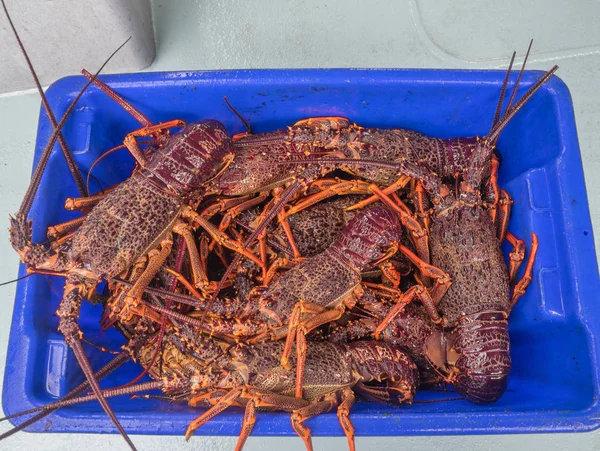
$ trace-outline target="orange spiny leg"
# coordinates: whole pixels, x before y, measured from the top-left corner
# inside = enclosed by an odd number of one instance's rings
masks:
[[[404,208],[401,207],[375,185],[371,183],[370,188],[373,193],[378,196],[383,203],[394,211],[398,213],[401,223],[410,231],[413,238],[416,249],[420,259],[426,263],[429,263],[430,259],[429,247],[427,234],[418,221],[413,215],[407,213]]]
[[[532,242],[530,252],[523,277],[518,281],[513,290],[511,301],[510,310],[514,307],[519,298],[525,294],[527,288],[531,282],[532,278],[533,266],[536,258],[538,247],[538,239],[536,234],[532,232]]]
[[[497,235],[501,243],[503,242],[507,231],[511,208],[512,208],[513,201],[509,194],[505,190],[501,189],[500,192],[500,198],[498,202],[498,212]]]
[[[299,260],[303,258],[299,250],[296,242],[293,236],[293,233],[290,226],[288,221],[284,210],[282,209],[278,214],[278,220],[286,236],[288,242],[292,250],[295,260]]]
[[[256,406],[253,399],[252,399],[247,402],[245,409],[242,426],[238,440],[235,447],[235,451],[241,451],[244,445],[251,433],[253,429],[256,422]]]
[[[300,329],[307,333],[319,326],[335,320],[339,319],[345,309],[344,304],[338,306],[331,309],[329,309],[317,304],[304,301],[299,301],[295,306],[289,318],[287,339],[281,359],[281,365],[288,370],[292,368],[289,364],[289,358],[296,335],[296,331]],[[307,320],[302,319],[303,314],[311,314]]]
[[[423,261],[409,249],[402,245],[400,245],[400,251],[414,264],[415,264],[420,271],[422,275],[433,278],[435,280],[434,285],[430,290],[431,297],[436,306],[451,285],[451,279],[449,275],[442,270]]]
[[[129,288],[125,296],[124,307],[121,312],[122,318],[127,321],[131,319],[133,313],[138,314],[136,310],[138,306],[145,289],[150,283],[158,272],[170,254],[173,242],[170,237],[161,242],[160,246],[160,250],[153,249],[148,253],[149,259],[146,267],[136,280],[132,287]]]
[[[325,116],[323,117],[317,117],[300,120],[295,123],[292,127],[303,127],[312,128],[316,130],[323,130],[327,131],[331,129],[334,130],[347,127],[350,125],[350,121],[347,118],[334,116]]]
[[[184,238],[188,254],[190,258],[190,262],[194,281],[194,286],[203,289],[209,286],[208,276],[206,272],[205,266],[203,266],[199,251],[196,245],[196,242],[194,237],[190,230],[190,225],[180,222],[173,227],[173,232],[180,235]]]
[[[401,208],[408,214],[412,214],[412,212],[400,198],[396,192],[389,194],[389,197]]]
[[[266,228],[258,237],[259,246],[260,260],[265,263],[261,267],[263,280],[266,278],[268,270],[267,265],[268,260],[267,249],[267,233]]]
[[[331,309],[325,309],[320,312],[316,311],[317,309],[308,312],[311,316],[299,324],[296,331],[297,364],[296,367],[296,397],[302,398],[303,394],[303,383],[307,349],[306,335],[311,331],[325,324],[338,320],[343,314],[346,306],[342,303]]]
[[[287,220],[287,215],[283,207],[277,213],[277,217],[278,221],[286,236],[288,242],[291,248],[295,259],[300,259],[301,255],[298,248],[295,240],[290,226]],[[276,204],[280,201],[281,195],[284,188],[278,187],[273,190],[273,204],[268,205],[270,206]],[[266,241],[266,229],[261,235]],[[261,215],[261,223],[263,219],[263,215]],[[264,214],[268,212],[266,208]],[[266,277],[266,273],[264,276]]]
[[[250,209],[255,206],[260,204],[266,200],[269,194],[262,193],[257,196],[251,199],[245,201],[237,205],[226,210],[225,214],[224,214],[219,226],[219,230],[226,230],[231,223],[231,221],[241,213]]]
[[[356,179],[355,180],[345,181],[341,180],[334,184],[320,185],[321,191],[306,197],[287,210],[286,217],[297,213],[317,203],[334,196],[339,195],[362,194],[370,194],[369,183]]]
[[[305,365],[307,353],[307,345],[306,336],[300,328],[297,328],[296,333],[296,354],[297,358],[296,379],[296,387],[295,396],[299,398],[303,398],[303,385],[305,370]]]
[[[108,193],[114,189],[113,187],[107,189],[100,193],[95,194],[87,197],[73,198],[67,198],[64,205],[64,209],[71,211],[80,211],[91,208],[103,199]]]
[[[493,154],[491,165],[491,171],[488,183],[489,186],[488,197],[490,197],[491,203],[488,208],[488,211],[492,219],[492,222],[496,223],[497,217],[497,209],[499,201],[500,194],[498,183],[498,171],[500,163],[497,157]]]
[[[433,321],[438,323],[442,321],[439,316],[429,293],[422,285],[415,285],[410,288],[403,294],[395,300],[395,304],[388,314],[375,330],[374,332],[374,336],[376,340],[380,339],[381,334],[391,323],[396,317],[400,313],[404,310],[405,306],[409,303],[416,297],[420,299],[426,310],[434,312],[433,317],[437,316],[437,320]]]
[[[323,400],[312,403],[304,407],[294,411],[291,416],[291,420],[292,426],[297,434],[304,442],[307,450],[313,450],[312,446],[311,431],[303,422],[310,418],[330,411],[339,404],[335,392],[324,395]]]
[[[231,198],[222,198],[218,199],[207,207],[199,214],[207,219],[211,218],[215,215],[223,212],[243,203],[252,198],[252,195],[247,195]]]
[[[354,438],[355,434],[355,430],[349,418],[350,411],[355,401],[355,397],[354,393],[350,387],[345,387],[340,394],[341,402],[338,407],[337,414],[340,424],[348,440],[349,448],[350,451],[355,451],[355,442]]]
[[[425,191],[420,180],[418,180],[415,185],[414,194],[414,202],[417,213],[422,219],[425,229],[429,230],[431,222],[431,219],[429,215],[425,210]]]
[[[391,261],[387,260],[379,265],[379,267],[386,279],[388,279],[392,286],[392,288],[396,289],[399,287],[401,279],[401,275],[395,267]]]
[[[136,137],[143,137],[152,136],[160,132],[166,131],[171,128],[180,127],[184,127],[187,122],[180,120],[172,120],[147,127],[145,127],[135,130],[126,135],[124,139],[124,144],[136,161],[141,167],[145,167],[147,162],[136,140]]]
[[[216,404],[190,423],[186,431],[186,438],[188,441],[194,431],[214,417],[231,406],[240,404],[239,401],[248,400],[248,404],[252,403],[253,407],[246,409],[242,431],[236,449],[241,449],[252,429],[255,419],[255,408],[272,408],[287,411],[299,409],[307,405],[307,401],[289,396],[276,394],[264,391],[257,390],[251,387],[237,387],[221,397]],[[197,397],[193,397],[190,401],[190,405],[193,406],[197,403],[196,399],[205,399],[210,395],[205,393]],[[222,389],[217,390],[220,397]]]
[[[411,179],[410,177],[406,176],[402,176],[395,182],[382,190],[384,194],[388,195],[396,191],[405,187]],[[347,208],[344,210],[349,211],[354,210],[366,207],[366,206],[381,199],[377,195],[373,195]]]
[[[162,269],[169,274],[177,279],[177,281],[183,285],[193,296],[199,299],[203,299],[202,295],[198,292],[192,284],[180,273],[172,269],[167,267],[163,267]]]
[[[232,390],[221,398],[216,404],[191,422],[186,430],[185,436],[186,440],[189,440],[194,431],[213,418],[225,410],[238,400],[242,394],[244,389],[243,387],[237,387]],[[190,401],[191,406],[195,401],[193,397]],[[202,395],[206,397],[206,394]]]
[[[524,241],[517,238],[511,233],[507,232],[506,236],[506,240],[513,246],[513,250],[509,254],[509,279],[512,285],[515,282],[519,269],[525,257],[525,250],[526,250]]]
[[[282,257],[277,257],[272,263],[268,270],[267,275],[265,279],[262,283],[262,285],[267,286],[272,280],[276,273],[280,269],[289,269],[292,267],[292,263],[286,258]]]
[[[249,387],[241,396],[248,400],[246,407],[242,428],[239,438],[236,444],[235,451],[241,451],[254,426],[256,419],[256,408],[267,408],[288,411],[304,407],[308,403],[305,400],[289,396],[276,394],[258,390]]]
[[[265,266],[265,263],[248,250],[244,249],[243,244],[232,239],[210,222],[194,211],[190,208],[186,208],[182,213],[182,217],[183,217],[200,226],[219,244],[233,251],[241,254],[256,263],[261,267]]]
[[[200,264],[202,268],[201,271],[205,274],[207,274],[208,266],[208,260],[209,252],[208,247],[210,239],[207,235],[203,233],[199,239],[199,246],[198,244],[199,252]]]
[[[47,234],[49,238],[55,239],[63,235],[72,231],[78,227],[86,220],[86,215],[78,218],[48,227]]]
[[[382,284],[367,282],[362,282],[361,285],[367,288],[371,291],[375,293],[378,297],[382,297],[388,299],[393,299],[400,295],[401,291],[399,289],[393,288]]]
[[[212,406],[216,405],[222,397],[229,393],[229,390],[225,389],[216,389],[208,392],[196,395],[190,400],[186,403],[191,407],[201,407],[209,405]],[[234,401],[231,406],[240,407],[244,407],[240,402]]]
[[[226,267],[230,264],[226,256],[225,257],[223,246],[217,243],[214,248],[214,252],[216,256],[220,259],[221,263]]]

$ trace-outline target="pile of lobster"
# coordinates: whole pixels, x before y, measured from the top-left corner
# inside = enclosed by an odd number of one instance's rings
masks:
[[[335,409],[351,449],[355,446],[350,411],[356,398],[396,405],[411,404],[417,390],[452,386],[461,397],[479,404],[495,402],[504,393],[511,368],[508,315],[531,281],[538,242],[534,234],[522,277],[519,270],[525,259],[525,243],[507,230],[512,198],[498,184],[499,161],[494,152],[497,137],[513,117],[557,69],[556,65],[514,103],[518,80],[507,105],[503,106],[511,67],[506,75],[490,133],[482,138],[437,139],[404,129],[368,129],[338,117],[304,119],[287,128],[267,133],[230,136],[223,125],[211,119],[189,124],[179,120],[155,124],[88,72],[85,76],[140,121],[143,127],[126,135],[123,142],[137,163],[132,175],[120,184],[89,196],[60,132],[69,110],[58,124],[47,106],[47,113],[56,130],[42,156],[20,210],[11,220],[10,240],[29,272],[65,277],[64,293],[57,312],[60,329],[87,379],[59,401],[48,405],[3,438],[64,406],[97,400],[133,449],[132,444],[106,399],[159,390],[164,399],[206,409],[187,428],[186,437],[230,405],[246,409],[237,449],[241,448],[254,427],[257,409],[291,412],[292,427],[311,449],[311,434],[304,420]],[[28,212],[50,153],[58,139],[83,195],[66,200],[65,208],[83,213],[77,219],[48,228],[46,243],[34,243]],[[121,353],[103,368],[94,373],[82,346],[84,335],[77,322],[83,300],[104,304],[103,328],[116,327],[128,340]],[[125,386],[102,390],[97,382],[129,359],[140,364],[140,375]],[[514,247],[506,264],[500,247],[505,239]],[[97,290],[101,281],[109,282],[101,293]]]

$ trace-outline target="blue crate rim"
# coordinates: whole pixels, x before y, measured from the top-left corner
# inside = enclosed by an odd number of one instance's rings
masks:
[[[280,82],[283,86],[297,83],[314,84],[350,83],[354,81],[383,82],[401,82],[409,79],[414,82],[433,83],[469,83],[475,81],[480,83],[501,84],[504,70],[467,69],[463,70],[445,69],[409,69],[377,68],[373,69],[281,69],[215,70],[137,73],[99,75],[102,80],[117,87],[122,82],[185,84],[205,82],[232,83],[243,84],[245,80]],[[597,429],[600,425],[600,336],[588,327],[587,335],[591,351],[595,401],[589,408],[578,410],[574,416],[571,410],[569,418],[547,418],[532,412],[518,412],[514,411],[470,413],[454,426],[449,425],[437,428],[420,425],[423,419],[420,414],[402,413],[402,421],[410,424],[404,426],[403,435],[435,435],[458,434],[562,432],[583,432]],[[563,136],[565,147],[571,149],[570,153],[561,155],[562,174],[568,166],[583,176],[574,180],[570,178],[567,190],[581,201],[585,201],[586,209],[579,217],[577,230],[572,226],[567,234],[568,246],[572,256],[576,261],[575,273],[579,273],[584,260],[593,261],[596,276],[579,281],[577,291],[582,307],[588,314],[584,322],[600,324],[600,315],[589,309],[593,302],[593,294],[600,291],[600,283],[594,246],[579,247],[578,252],[573,252],[575,245],[575,234],[584,229],[593,243],[593,235],[577,135],[574,127],[566,131]],[[48,90],[47,94],[53,108],[64,106],[83,85],[84,76],[68,76],[55,81]],[[554,91],[559,115],[575,123],[570,91],[559,76],[554,75],[541,89]],[[31,279],[25,279],[18,282],[15,298],[15,305],[8,347],[26,348],[27,339],[15,333],[21,320],[18,307],[25,297]],[[287,416],[278,414],[273,416],[279,420],[271,425],[272,430],[263,431],[260,427],[253,435],[294,435]],[[359,430],[359,434],[368,436],[387,435],[397,424],[397,419],[393,416],[377,418],[377,429]],[[220,430],[230,423],[216,420],[197,431],[197,435],[235,435],[239,430]],[[60,410],[52,415],[55,419],[70,422],[82,417],[97,423],[105,421],[103,413],[88,415],[64,416]],[[544,71],[526,70],[522,82],[522,87],[532,84]],[[66,432],[74,430],[63,425],[63,421],[56,421],[50,432]],[[122,424],[126,429],[137,422],[127,416],[121,416]],[[50,125],[41,109],[38,130]],[[28,396],[20,408],[37,407]],[[43,149],[36,143],[34,168]],[[493,426],[482,426],[478,420],[483,418],[492,420]],[[337,423],[336,415],[331,413],[320,416]],[[344,435],[338,429],[317,435]],[[566,209],[562,212],[567,220],[575,214]],[[521,424],[514,424],[514,417],[528,420]],[[20,265],[19,276],[25,275],[25,266]],[[12,413],[5,404],[3,395],[3,407],[7,414]],[[26,430],[40,431],[39,425]],[[5,377],[4,392],[9,385]],[[361,415],[353,415],[357,420]]]

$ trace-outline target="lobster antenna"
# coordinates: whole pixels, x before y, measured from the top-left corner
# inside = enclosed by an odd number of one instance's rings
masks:
[[[295,194],[302,188],[303,184],[313,176],[314,168],[307,168],[288,187],[279,200],[271,209],[264,219],[255,229],[243,244],[242,249],[248,249],[253,243],[258,236],[262,233],[283,207],[292,197]],[[237,253],[234,258],[227,268],[210,299],[206,310],[199,320],[203,321],[206,314],[212,305],[220,291],[224,287],[226,280],[240,261],[243,254]],[[339,160],[335,159],[336,163]]]
[[[254,134],[254,133],[249,123],[237,110],[228,100],[226,96],[223,96],[224,100],[226,104],[229,108],[240,120],[244,125],[246,127],[248,135],[249,134]]]
[[[0,283],[0,287],[3,286],[20,281],[33,275],[35,273],[30,273],[23,276],[6,282]]]
[[[106,399],[119,396],[130,395],[141,392],[159,389],[163,386],[164,381],[160,380],[158,381],[153,381],[121,388],[107,389],[102,390],[102,396]],[[54,411],[59,409],[65,407],[96,400],[98,399],[94,393],[79,397],[72,397],[68,399],[64,399],[36,408],[28,410],[28,414],[39,411],[45,413],[48,411]]]
[[[4,439],[44,418],[58,409],[58,407],[53,407],[46,405],[10,415],[0,419],[2,421],[31,413],[40,412],[38,415],[36,415],[10,430],[0,435],[0,440]],[[115,370],[120,367],[130,359],[128,354],[126,352],[122,352],[108,363],[95,374],[98,380],[103,378]],[[65,395],[60,401],[77,397],[78,396],[90,387],[89,382],[86,380]]]
[[[490,145],[494,145],[502,131],[510,121],[525,104],[539,89],[543,84],[547,82],[554,73],[558,70],[559,66],[556,65],[545,73],[524,95],[520,98],[518,102],[507,111],[502,118],[492,129],[486,139]]]
[[[533,42],[533,39],[531,39],[525,56],[522,65],[519,75],[515,83],[511,96],[507,105],[507,111],[511,106],[513,101],[516,95],[517,90],[524,72],[525,67],[528,59]]]
[[[99,181],[91,174],[96,165],[103,159],[114,152],[118,150],[125,149],[125,145],[121,144],[110,149],[101,154],[98,158],[96,158],[90,167],[87,173],[86,182],[86,186],[89,192],[89,186],[90,178],[94,178],[101,188]]]
[[[516,56],[516,52],[513,52],[511,60],[503,82],[495,113],[492,125],[492,129],[499,120],[503,105],[505,95],[509,79],[514,61]]]
[[[148,127],[154,125],[150,119],[138,110],[104,82],[94,76],[85,69],[82,69],[81,73],[106,95],[144,126]]]
[[[27,217],[29,213],[34,198],[39,187],[40,181],[50,156],[51,151],[54,146],[61,131],[78,101],[90,85],[112,58],[131,38],[130,37],[114,51],[102,65],[93,77],[93,79],[87,82],[75,98],[71,103],[66,111],[57,125],[46,146],[43,151],[33,175],[30,183],[18,212],[19,216]],[[4,6],[4,0],[1,0],[3,4]]]
[[[54,130],[58,129],[55,117],[51,109],[40,82],[32,63],[9,14],[4,0],[1,0],[3,8],[17,42],[20,48],[39,94],[46,113]],[[59,144],[62,151],[68,167],[74,179],[77,188],[81,197],[85,197],[89,195],[78,167],[61,131],[58,136]]]

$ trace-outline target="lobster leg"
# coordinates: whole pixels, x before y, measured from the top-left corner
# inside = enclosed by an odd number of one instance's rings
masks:
[[[407,304],[411,302],[414,298],[418,297],[430,315],[438,318],[433,322],[441,322],[441,318],[435,309],[435,305],[427,289],[420,285],[414,285],[406,291],[406,292],[396,299],[395,305],[377,327],[374,332],[374,338],[378,341],[383,332],[391,323],[396,317],[396,316],[402,312]],[[433,313],[429,313],[431,309]]]
[[[513,201],[509,194],[505,190],[501,189],[500,192],[500,198],[498,202],[499,206],[498,213],[497,236],[501,243],[504,241],[507,231],[508,223],[511,209]]]
[[[120,317],[125,321],[130,321],[133,313],[149,319],[156,321],[156,317],[149,314],[148,310],[143,306],[139,307],[139,302],[146,288],[158,272],[170,254],[173,242],[170,237],[161,242],[160,246],[160,250],[153,249],[148,254],[149,258],[147,266],[135,281],[132,287],[130,287],[125,296],[124,306],[120,313]]]
[[[321,191],[306,197],[292,207],[285,213],[286,217],[297,213],[313,205],[336,195],[365,194],[370,194],[369,183],[356,179],[354,180],[346,181],[338,180],[337,182],[328,180],[328,184],[318,186],[322,189]],[[310,186],[314,186],[316,182]]]
[[[527,288],[531,282],[532,276],[533,266],[536,258],[538,247],[538,239],[536,234],[532,232],[532,243],[530,252],[523,277],[518,281],[513,290],[513,293],[511,299],[511,303],[509,311],[511,311],[514,307],[519,298],[525,293]]]
[[[191,233],[190,226],[181,222],[174,226],[173,232],[183,237],[185,242],[190,261],[195,287],[203,289],[209,286],[208,276],[206,270],[206,266],[204,265],[194,238],[193,234]]]
[[[283,208],[277,212],[277,217],[280,224],[286,236],[288,243],[289,243],[295,258],[297,260],[302,258],[298,248],[290,226],[287,220],[287,214]],[[283,190],[281,187],[276,187],[278,188],[273,189],[273,200],[274,204],[277,204],[280,198],[281,194]],[[266,248],[266,228],[260,236]],[[263,276],[266,277],[266,274]]]
[[[221,213],[239,205],[251,199],[253,197],[250,195],[246,195],[233,198],[221,198],[217,200],[213,203],[206,207],[200,214],[207,219],[211,218],[215,215]]]
[[[166,267],[160,268],[171,275],[189,291],[195,298],[199,299],[203,299],[202,295],[198,292],[192,284],[180,273],[170,268]]]
[[[47,236],[52,239],[56,239],[63,235],[72,231],[77,228],[86,220],[86,216],[82,216],[72,220],[57,224],[53,226],[48,227]]]
[[[244,248],[242,244],[233,240],[209,221],[194,211],[190,208],[186,208],[182,213],[182,217],[186,218],[191,222],[200,226],[218,243],[248,258],[262,267],[266,264],[258,258],[252,253]]]
[[[435,280],[434,286],[430,289],[431,296],[436,306],[451,285],[451,278],[446,272],[422,260],[404,245],[400,245],[399,250],[414,264],[415,264],[422,274]]]
[[[391,261],[387,260],[387,261],[380,263],[379,267],[383,275],[391,282],[392,288],[396,289],[400,286],[401,276],[400,274]]]
[[[390,185],[384,188],[382,191],[384,194],[389,195],[405,187],[411,179],[410,177],[406,176],[401,176],[397,181]],[[363,208],[381,199],[377,195],[373,195],[368,198],[361,201],[345,209],[347,211]]]
[[[294,411],[291,416],[291,420],[292,426],[297,434],[305,443],[307,451],[312,451],[311,431],[304,423],[307,419],[330,411],[338,405],[336,392],[325,395],[323,400],[312,403],[307,406]],[[350,437],[347,438],[350,442]]]
[[[425,263],[429,263],[430,259],[428,236],[426,232],[415,217],[406,211],[408,208],[404,205],[404,209],[395,202],[375,185],[371,183],[370,188],[373,193],[378,196],[383,203],[397,213],[403,225],[410,231],[414,241],[415,247],[419,256]]]
[[[187,122],[176,119],[150,126],[147,126],[131,132],[125,136],[124,144],[136,161],[141,167],[145,167],[147,163],[146,159],[136,140],[136,137],[142,137],[151,136],[159,132],[176,127],[184,127]]]
[[[425,196],[425,191],[420,180],[417,180],[415,185],[414,194],[414,199],[415,207],[417,211],[417,215],[421,217],[423,222],[424,228],[427,230],[429,230],[431,222],[430,216],[426,213],[425,204],[426,201]]]
[[[355,395],[351,388],[346,387],[341,391],[340,398],[341,396],[341,401],[338,407],[337,412],[338,419],[343,430],[348,440],[349,447],[350,451],[355,451],[355,443],[354,438],[355,434],[355,430],[349,418],[350,411],[355,401]]]
[[[103,409],[131,448],[135,451],[135,447],[118,421],[111,407],[103,396],[88,359],[83,349],[81,341],[82,332],[77,322],[79,315],[83,297],[88,290],[86,283],[73,275],[67,277],[64,289],[64,294],[56,313],[59,318],[59,330],[63,335],[67,344],[72,350],[76,358],[92,389]]]
[[[64,205],[64,208],[69,211],[74,211],[76,210],[82,212],[93,207],[105,197],[108,193],[115,188],[111,187],[106,189],[102,192],[87,197],[71,198],[67,198]]]
[[[493,155],[491,161],[491,170],[488,182],[486,186],[486,190],[487,202],[489,202],[488,211],[493,223],[496,223],[497,217],[497,209],[500,197],[500,189],[498,183],[498,171],[500,163],[496,155]]]
[[[257,196],[233,207],[232,208],[228,208],[221,221],[219,227],[220,230],[226,230],[229,226],[234,218],[235,218],[241,213],[254,207],[255,206],[260,204],[266,200],[269,194],[262,193]]]
[[[220,398],[216,404],[191,422],[188,427],[185,436],[187,441],[197,429],[238,401],[246,399],[254,404],[254,407],[270,407],[288,411],[306,406],[308,402],[302,399],[256,390],[250,387],[236,387],[228,393]],[[250,433],[255,420],[253,416],[255,413],[255,408],[250,408],[246,413],[244,417],[244,423],[238,444],[243,445],[247,437],[243,433]],[[192,407],[196,402],[197,397],[193,397],[189,403]],[[200,396],[204,398],[208,395],[204,393]]]
[[[281,359],[281,364],[285,369],[290,369],[289,360],[292,345],[295,337],[296,341],[296,357],[297,361],[296,368],[296,397],[301,398],[307,350],[306,335],[314,329],[323,325],[339,319],[344,314],[346,304],[342,303],[331,309],[327,309],[319,305],[301,301],[294,306],[294,310],[290,316],[288,333],[283,353]],[[308,319],[304,320],[301,319],[303,313],[307,313],[311,314]],[[354,294],[349,297],[354,298]]]
[[[509,258],[510,262],[509,267],[509,279],[512,285],[515,282],[519,269],[525,257],[525,246],[524,241],[517,238],[511,233],[507,232],[506,236],[506,240],[513,246],[513,250],[509,254]]]

